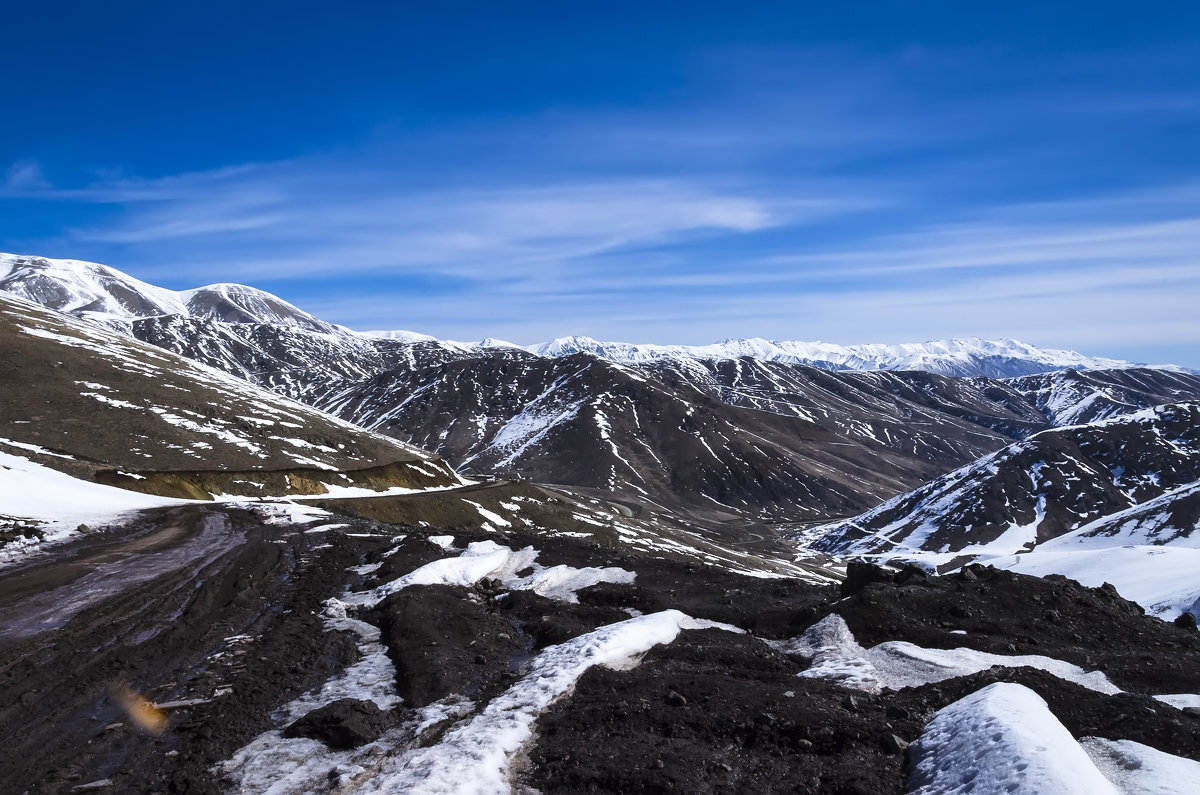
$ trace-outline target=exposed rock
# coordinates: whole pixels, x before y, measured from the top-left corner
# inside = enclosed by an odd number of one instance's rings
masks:
[[[353,748],[375,740],[394,723],[391,713],[383,710],[371,701],[346,698],[335,701],[306,714],[288,726],[283,732],[284,737],[306,737],[319,740],[333,750],[342,750]]]

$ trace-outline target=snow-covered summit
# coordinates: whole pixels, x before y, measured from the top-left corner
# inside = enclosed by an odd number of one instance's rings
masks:
[[[303,328],[312,331],[328,333],[344,332],[346,330],[321,320],[270,293],[245,285],[222,283],[185,291],[178,294],[186,301],[187,314],[193,317],[233,323],[265,323]]]
[[[127,323],[137,319],[172,315],[234,323],[263,323],[299,328],[316,332],[346,334],[347,330],[320,320],[278,297],[256,288],[237,284],[215,284],[184,291],[173,291],[144,282],[103,264],[71,259],[56,259],[0,253],[0,291],[34,302],[58,311],[102,322]]]
[[[79,315],[110,315],[125,318],[172,314],[186,314],[185,299],[178,293],[146,283],[102,264],[70,259],[51,259],[0,253],[0,291],[5,292],[61,312]]]

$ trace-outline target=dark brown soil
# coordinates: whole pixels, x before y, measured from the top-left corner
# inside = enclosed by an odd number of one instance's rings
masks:
[[[603,584],[579,591],[579,604],[556,602],[528,592],[507,593],[489,580],[472,587],[416,586],[397,592],[361,616],[380,627],[405,703],[390,712],[359,702],[338,702],[291,728],[340,748],[368,741],[421,705],[458,693],[482,705],[523,676],[538,650],[635,614],[671,608],[745,629],[745,633],[690,629],[625,672],[594,667],[537,722],[522,780],[542,792],[903,792],[907,747],[936,710],[993,681],[1017,681],[1037,691],[1074,735],[1130,739],[1196,759],[1200,745],[1200,719],[1140,695],[1102,696],[1032,669],[1001,669],[894,693],[867,695],[796,675],[808,663],[780,653],[763,640],[796,636],[833,609],[843,614],[864,646],[899,638],[930,646],[967,645],[999,653],[1039,653],[1105,669],[1120,686],[1135,692],[1191,692],[1200,632],[1147,617],[1106,589],[1088,589],[1060,579],[1041,580],[975,568],[961,578],[862,570],[845,598],[837,587],[746,577],[694,563],[635,555],[589,541],[513,533],[490,537],[512,547],[535,546],[541,565],[621,566],[637,573],[634,585]],[[324,600],[346,588],[382,583],[451,553],[424,539],[445,529],[354,519],[355,528],[377,536],[260,525],[250,512],[211,505],[150,513],[135,527],[81,538],[39,561],[0,571],[4,626],[24,628],[0,639],[0,755],[7,792],[49,793],[108,778],[113,792],[216,792],[223,788],[211,769],[260,733],[280,726],[277,709],[357,659],[355,639],[327,629],[320,616]],[[119,582],[49,630],[31,619],[40,593],[67,593],[99,566],[110,566]],[[158,702],[199,700],[169,711],[166,729],[158,736],[137,730],[117,700],[126,689]],[[383,564],[365,579],[348,570],[363,561]],[[456,533],[456,546],[488,536],[477,531]],[[153,577],[131,577],[130,560],[153,570]],[[174,554],[202,541],[209,547],[184,557]]]
[[[889,640],[902,640],[929,647],[943,648],[966,647],[998,654],[1038,654],[1062,659],[1090,670],[1101,670],[1121,689],[1158,694],[1196,692],[1200,667],[1200,633],[1145,616],[1142,607],[1119,596],[1113,587],[1089,588],[1060,576],[1031,577],[982,566],[970,566],[960,574],[930,578],[911,571],[898,578],[901,582],[872,583],[834,608],[844,618],[860,643],[866,647]],[[953,630],[964,630],[967,634],[951,634]]]
[[[290,528],[260,526],[251,513],[215,506],[211,508],[182,508],[148,514],[132,534],[167,521],[184,525],[190,535],[214,517],[229,523],[244,541],[200,564],[176,563],[149,580],[113,592],[81,610],[61,628],[17,639],[6,631],[0,644],[0,751],[6,792],[62,792],[78,784],[110,778],[115,792],[213,791],[209,767],[272,725],[271,711],[321,682],[358,655],[353,639],[325,631],[319,616],[322,600],[338,592],[360,554],[337,534],[301,534]],[[5,625],[19,621],[24,597],[36,581],[62,589],[114,546],[128,542],[128,534],[112,533],[66,545],[54,557],[0,572],[0,597]],[[170,712],[166,731],[159,736],[137,730],[116,697],[126,689],[158,703],[194,699],[210,701]],[[239,635],[251,635],[250,642],[226,640]]]
[[[531,785],[546,793],[604,792],[769,792],[874,793],[902,791],[904,760],[902,748],[890,744],[893,733],[910,740],[920,733],[922,722],[912,716],[903,719],[888,716],[888,699],[859,696],[823,681],[796,678],[799,666],[753,638],[711,630],[686,632],[670,646],[654,648],[636,669],[624,673],[596,667],[583,676],[570,699],[557,704],[539,723],[539,740],[532,757]]]

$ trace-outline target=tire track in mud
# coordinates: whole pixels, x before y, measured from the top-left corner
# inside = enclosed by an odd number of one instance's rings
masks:
[[[208,791],[206,765],[260,730],[273,709],[353,659],[354,643],[323,631],[311,610],[338,591],[360,554],[340,533],[302,533],[303,526],[271,526],[247,509],[230,506],[185,506],[142,513],[127,526],[74,541],[35,561],[0,571],[0,764],[7,792],[61,792],[83,783],[111,779],[113,791]],[[169,713],[165,732],[158,735],[138,730],[119,701],[130,691],[157,703],[198,699],[201,703]]]

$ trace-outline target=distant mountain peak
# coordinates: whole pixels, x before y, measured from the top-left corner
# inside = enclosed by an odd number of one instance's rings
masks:
[[[976,337],[956,338],[919,343],[842,345],[834,343],[754,338],[726,339],[714,344],[697,346],[602,342],[586,336],[574,335],[527,347],[529,351],[539,355],[556,357],[579,353],[588,353],[614,362],[635,364],[670,359],[722,360],[748,357],[760,360],[814,366],[832,370],[922,370],[949,376],[1012,377],[1066,369],[1126,369],[1145,365],[1058,349],[1041,348],[1010,338],[989,341]],[[1182,369],[1167,365],[1159,369]]]
[[[1066,370],[1126,369],[1146,366],[1127,361],[1085,355],[1076,351],[1037,347],[1011,338],[987,340],[972,336],[913,343],[878,343],[846,345],[821,341],[770,340],[759,337],[730,338],[708,345],[668,345],[604,341],[580,334],[563,336],[541,344],[522,346],[490,337],[476,343],[457,343],[410,331],[375,331],[356,333],[321,320],[268,292],[242,284],[220,283],[178,292],[150,285],[99,263],[0,253],[0,290],[63,312],[84,316],[115,327],[144,318],[176,315],[197,320],[240,324],[259,323],[320,333],[395,340],[412,343],[436,343],[451,350],[516,348],[544,357],[562,357],[583,353],[619,364],[749,359],[817,367],[828,370],[919,370],[947,376],[1003,378]],[[1152,365],[1157,369],[1187,372],[1172,365]]]
[[[273,294],[247,285],[220,283],[183,291],[173,291],[144,282],[105,265],[81,260],[60,259],[0,253],[0,291],[23,298],[64,313],[122,323],[150,317],[177,315],[204,320],[238,323],[266,323],[324,333],[349,333],[344,329],[318,319]]]

